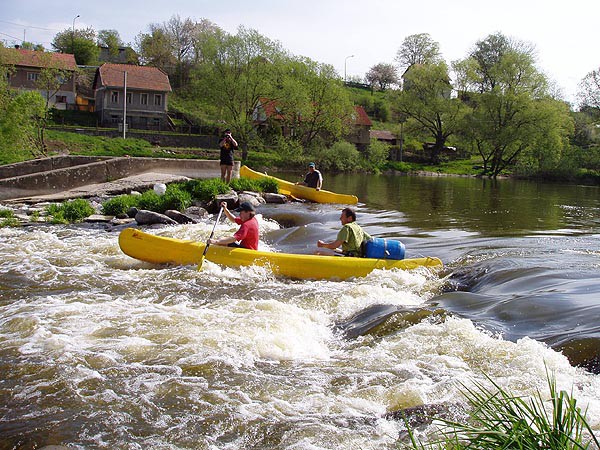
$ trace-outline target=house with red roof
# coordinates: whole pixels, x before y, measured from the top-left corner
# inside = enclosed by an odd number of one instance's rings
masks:
[[[129,128],[161,130],[170,129],[167,113],[168,101],[168,94],[172,91],[168,76],[165,72],[155,67],[121,64],[105,63],[97,69],[93,85],[95,96],[95,106],[101,126],[116,126],[123,123],[123,114],[125,110],[127,124]]]
[[[59,109],[67,109],[69,105],[75,105],[76,91],[75,74],[77,70],[74,55],[51,52],[36,51],[17,48],[5,48],[2,54],[3,64],[12,66],[13,70],[9,71],[8,82],[10,87],[22,90],[37,90],[49,101],[49,106]],[[64,73],[72,74],[61,79],[62,83],[57,89],[47,90],[42,89],[39,81],[43,69],[57,69]]]
[[[281,134],[285,137],[293,136],[296,131],[289,123],[298,123],[303,119],[299,116],[292,121],[285,120],[287,116],[283,112],[276,100],[272,100],[265,98],[260,98],[253,112],[253,119],[255,127],[263,132],[268,128],[281,127]],[[345,139],[356,145],[357,149],[363,151],[367,149],[370,144],[370,135],[369,133],[372,123],[365,110],[360,105],[355,105],[354,109],[349,118],[350,124],[350,130],[349,134],[345,136]]]
[[[372,126],[372,122],[361,105],[355,105],[354,110],[351,116],[351,130],[349,134],[345,136],[345,139],[352,143],[361,151],[366,151],[370,144],[370,130]]]

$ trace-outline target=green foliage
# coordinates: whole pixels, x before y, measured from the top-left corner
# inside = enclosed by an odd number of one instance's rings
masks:
[[[15,227],[20,225],[19,220],[15,217],[12,209],[0,209],[0,228],[7,227]]]
[[[231,188],[237,191],[244,191],[263,192],[278,193],[278,184],[276,180],[270,179],[263,179],[255,180],[247,178],[242,177],[238,179],[232,179],[230,183]]]
[[[565,391],[558,391],[555,379],[548,374],[550,414],[546,409],[547,402],[539,391],[531,398],[516,397],[487,377],[493,388],[489,388],[480,383],[475,383],[474,387],[463,386],[465,395],[471,408],[468,421],[462,422],[440,419],[444,427],[440,430],[445,439],[430,444],[428,448],[475,449],[554,449],[558,450],[587,449],[594,443],[596,449],[600,444],[586,419],[586,415],[577,404],[577,400]],[[427,448],[416,443],[415,437],[411,432],[413,448]]]
[[[137,196],[131,195],[122,195],[109,199],[102,204],[102,210],[103,214],[117,216],[122,214],[126,214],[130,207],[138,207]]]
[[[374,167],[379,168],[383,166],[387,162],[390,151],[389,145],[376,139],[371,139],[369,149],[367,154],[368,156],[368,160]]]
[[[348,170],[352,170],[361,166],[361,158],[360,154],[354,145],[345,141],[337,141],[328,149],[323,150],[319,155],[318,165],[321,169],[328,170],[337,170],[341,171]]]
[[[161,201],[160,211],[163,212],[167,210],[175,210],[182,211],[192,205],[192,194],[184,189],[182,185],[178,184],[172,184],[167,186],[167,189],[165,193],[161,198],[162,202]]]
[[[215,179],[203,180],[190,180],[184,184],[184,189],[192,194],[193,197],[203,201],[211,201],[216,195],[224,194],[230,191],[229,185],[220,179],[216,178]]]
[[[98,57],[100,51],[95,39],[96,35],[95,31],[91,28],[74,30],[71,27],[56,34],[52,43],[52,47],[61,53],[65,53],[74,54],[77,65],[96,65]]]
[[[46,134],[50,148],[57,147],[64,149],[68,149],[71,154],[94,156],[156,156],[150,143],[142,139],[131,138],[123,139],[115,139],[107,137],[95,136],[91,136],[75,133],[48,130]]]
[[[46,113],[44,98],[37,92],[33,91],[9,92],[0,100],[0,164],[4,164],[22,161],[41,154],[41,144],[39,137],[41,122]]]
[[[154,190],[150,190],[143,192],[141,196],[137,196],[137,205],[139,209],[143,209],[152,211],[157,212],[165,212],[162,208],[163,202],[161,196],[157,194]]]
[[[52,223],[69,223],[80,222],[85,218],[93,214],[94,210],[86,200],[82,199],[77,199],[65,202],[61,204],[55,204],[49,205],[46,209],[47,213],[52,217]]]

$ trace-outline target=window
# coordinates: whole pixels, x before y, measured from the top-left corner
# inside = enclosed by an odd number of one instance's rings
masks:
[[[130,104],[132,103],[132,93],[127,93],[126,95],[127,99],[127,103]]]
[[[68,80],[66,77],[58,75],[56,78],[57,82],[61,85],[65,84]]]
[[[162,95],[158,94],[155,94],[154,97],[154,105],[159,106],[161,105],[162,101]]]
[[[119,99],[119,92],[117,91],[112,91],[111,94],[111,102],[114,103],[118,103]]]
[[[28,81],[32,81],[34,82],[38,80],[40,74],[36,72],[27,72],[27,79]]]
[[[118,123],[122,121],[120,117],[117,115],[111,115],[111,122],[114,123]]]
[[[67,103],[67,97],[63,95],[57,95],[56,98],[56,103]]]
[[[146,93],[142,93],[140,96],[140,103],[143,105],[147,105],[148,103],[148,94]]]

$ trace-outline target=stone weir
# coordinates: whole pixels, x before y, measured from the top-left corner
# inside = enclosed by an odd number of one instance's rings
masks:
[[[192,178],[215,178],[220,176],[219,160],[171,159],[165,158],[127,157],[110,158],[73,156],[58,156],[3,166],[0,166],[0,200],[24,200],[44,197],[58,200],[77,197],[87,197],[105,193],[125,192],[129,189],[133,189],[159,182],[170,182]],[[239,177],[240,162],[235,162],[233,177]]]

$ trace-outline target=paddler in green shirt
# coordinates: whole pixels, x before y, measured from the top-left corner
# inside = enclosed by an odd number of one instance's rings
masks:
[[[321,240],[317,241],[317,246],[321,248],[328,248],[341,253],[345,256],[363,257],[362,243],[372,239],[370,235],[363,230],[356,222],[356,212],[350,208],[344,208],[341,213],[340,220],[343,225],[337,236],[335,241],[329,242],[325,242]]]

